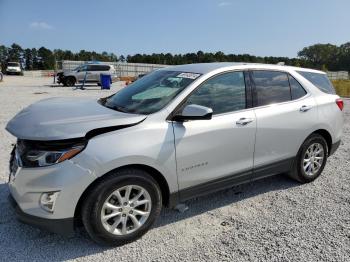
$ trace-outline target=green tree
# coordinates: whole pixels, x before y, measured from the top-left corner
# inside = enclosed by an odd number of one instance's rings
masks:
[[[0,70],[1,68],[3,72],[5,72],[7,59],[8,59],[8,48],[6,46],[2,45],[0,45]]]
[[[337,64],[339,60],[339,49],[337,46],[330,44],[317,44],[307,47],[303,48],[298,54],[300,58],[310,62],[312,66],[321,69],[323,65],[330,69],[337,69]]]
[[[23,50],[19,44],[13,43],[9,49],[8,50],[8,60],[11,61],[16,62],[20,62]]]
[[[24,55],[25,65],[25,69],[28,70],[33,70],[33,57],[32,50],[28,48],[24,50]]]
[[[38,69],[47,70],[51,70],[55,68],[55,59],[54,54],[51,50],[44,48],[46,47],[40,47],[38,51],[38,57],[40,61],[40,68]]]

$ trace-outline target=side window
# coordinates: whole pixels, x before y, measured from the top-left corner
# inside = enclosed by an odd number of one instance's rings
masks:
[[[86,70],[87,71],[94,71],[93,66],[91,65],[87,65]]]
[[[79,72],[83,72],[87,71],[87,67],[88,66],[84,65],[79,68]]]
[[[291,88],[291,92],[292,100],[295,100],[300,98],[306,95],[307,92],[304,89],[299,83],[298,81],[294,79],[291,75],[288,75],[289,79],[290,86]]]
[[[104,65],[100,67],[102,68],[99,70],[104,71],[109,71],[110,70],[110,66],[108,65]]]
[[[187,100],[186,104],[195,104],[205,106],[213,109],[213,114],[217,114],[235,111],[240,110],[246,108],[245,83],[244,76],[244,72],[232,72],[228,73],[225,73],[214,77],[208,80],[193,92]]]
[[[326,74],[315,73],[311,72],[301,71],[296,71],[300,74],[314,85],[319,89],[324,92],[328,94],[335,94],[335,90],[332,84],[328,78]]]
[[[291,100],[291,95],[289,83],[287,73],[272,71],[262,71],[253,71],[252,74],[256,89],[255,93],[256,99],[256,106],[260,106],[267,105],[275,103],[283,102]]]

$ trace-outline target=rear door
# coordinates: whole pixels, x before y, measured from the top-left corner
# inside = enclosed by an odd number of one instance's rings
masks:
[[[100,80],[100,75],[102,74],[106,74],[110,75],[112,73],[108,70],[110,70],[110,66],[108,65],[96,65],[97,69],[98,68],[96,72],[95,73],[95,78],[98,83]]]
[[[211,120],[201,120],[173,123],[175,139],[178,179],[180,191],[180,197],[184,199],[210,191],[229,186],[233,183],[249,179],[253,165],[253,159],[256,125],[255,114],[249,103],[250,89],[245,85],[244,72],[228,72],[213,77],[202,84],[187,98],[185,104],[195,104],[213,108],[213,116]]]
[[[306,137],[313,131],[313,127],[317,124],[317,108],[314,100],[298,82],[288,72],[261,70],[251,71],[251,77],[253,85],[253,97],[254,109],[257,120],[257,128],[254,159],[255,178],[272,174],[278,172],[288,171],[293,160]]]

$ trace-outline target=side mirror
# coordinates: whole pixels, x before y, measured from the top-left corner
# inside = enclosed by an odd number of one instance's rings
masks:
[[[213,111],[212,109],[207,107],[194,104],[189,105],[185,106],[181,113],[176,114],[173,118],[174,121],[178,121],[197,120],[210,120],[212,117]]]

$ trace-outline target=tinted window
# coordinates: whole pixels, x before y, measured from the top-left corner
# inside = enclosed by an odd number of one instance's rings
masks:
[[[110,70],[110,66],[108,65],[99,65],[98,68],[99,68],[98,71],[109,71]]]
[[[300,74],[308,80],[318,88],[322,91],[329,94],[335,94],[335,91],[331,83],[326,74],[314,73],[313,72],[297,71]]]
[[[292,98],[293,100],[298,99],[306,95],[306,91],[304,89],[299,83],[298,81],[293,78],[293,77],[289,75],[289,80],[291,88],[291,92]]]
[[[88,71],[109,71],[110,67],[109,65],[88,65]]]
[[[268,71],[252,71],[253,78],[256,88],[256,100],[257,106],[261,106],[276,103],[283,102],[291,100],[290,88],[287,74],[282,72]]]
[[[204,83],[197,89],[191,95],[187,100],[187,104],[195,104],[205,106],[213,109],[213,113],[217,114],[239,110],[246,108],[245,85],[244,76],[243,72],[230,72],[214,77],[210,79]]]

